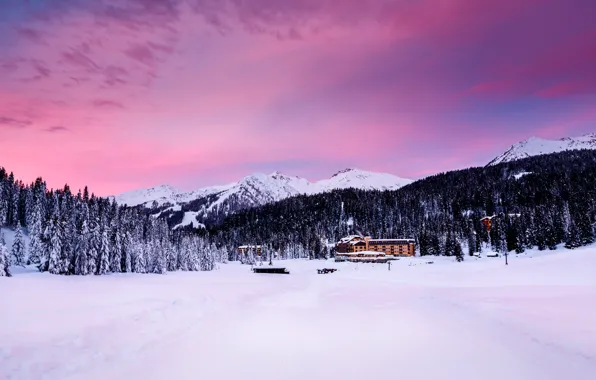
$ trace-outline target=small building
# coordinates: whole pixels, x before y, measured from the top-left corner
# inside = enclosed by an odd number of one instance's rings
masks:
[[[363,242],[364,242],[364,238],[362,236],[358,235],[351,235],[341,239],[336,245],[336,252],[340,253],[353,252],[356,243]]]
[[[490,232],[492,225],[492,218],[495,216],[487,216],[479,220],[481,221],[481,222],[486,229],[486,230]]]
[[[260,256],[262,252],[262,248],[261,245],[243,245],[238,247],[238,254],[243,255],[247,255],[251,253],[256,256]]]

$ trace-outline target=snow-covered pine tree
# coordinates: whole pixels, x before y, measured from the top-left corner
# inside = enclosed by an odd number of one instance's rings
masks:
[[[24,239],[22,234],[20,222],[17,222],[17,226],[15,232],[15,236],[12,247],[12,264],[16,266],[20,266],[25,267],[25,244]]]
[[[566,248],[571,249],[577,248],[582,246],[581,233],[574,220],[570,219],[568,227],[568,232],[566,237],[565,246]]]
[[[11,218],[9,221],[11,225],[16,227],[19,222],[19,215],[18,211],[19,209],[19,205],[20,187],[16,184],[18,183],[14,183],[13,186],[12,196],[11,203],[12,209]]]
[[[88,274],[98,274],[99,269],[99,265],[101,244],[101,227],[96,215],[98,214],[92,210],[90,210],[90,217],[92,221],[89,224],[90,234],[89,232],[88,263]]]
[[[31,214],[29,230],[29,262],[33,264],[40,264],[42,257],[44,253],[43,240],[43,231],[41,209],[41,205],[39,201],[37,201],[34,206],[34,210]]]
[[[100,247],[99,250],[99,263],[98,274],[102,275],[106,274],[110,272],[110,249],[108,237],[108,234],[105,227],[101,233]]]
[[[59,221],[54,218],[52,218],[49,223],[50,241],[49,243],[50,249],[48,271],[53,274],[61,274],[63,269],[62,256],[62,243],[63,239],[62,234],[62,229],[58,225]]]
[[[0,179],[0,226],[4,226],[6,224],[8,209],[8,204],[6,200],[5,193],[5,181],[4,181]],[[4,170],[1,167],[0,170]]]
[[[161,274],[165,274],[167,271],[167,254],[163,246],[164,245],[157,241],[151,245],[152,247],[152,273]]]
[[[2,232],[0,230],[0,277],[10,277],[11,275],[9,265],[9,253],[5,243],[4,236]],[[1,197],[1,192],[0,194],[0,199]]]
[[[121,234],[120,230],[116,228],[113,232],[114,236],[114,243],[112,246],[112,253],[110,261],[111,267],[111,271],[115,273],[122,272],[122,243]]]
[[[199,255],[200,249],[200,239],[190,239],[188,249],[188,271],[200,271],[200,253]]]
[[[131,249],[132,251],[131,242],[131,235],[129,231],[125,231],[123,235],[122,247],[123,251],[124,259],[124,272],[128,273],[132,272],[132,264]]]
[[[75,275],[88,275],[89,265],[88,255],[89,249],[89,230],[88,225],[86,220],[83,220],[81,228],[78,234],[75,256],[75,264],[74,271]]]
[[[147,267],[146,256],[145,252],[147,248],[147,244],[145,244],[140,241],[134,241],[133,244],[133,272],[138,273],[147,273]]]

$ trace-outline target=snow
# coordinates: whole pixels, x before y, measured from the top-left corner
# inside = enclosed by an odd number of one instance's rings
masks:
[[[15,230],[11,228],[4,227],[0,227],[0,232],[4,237],[5,243],[7,248],[9,252],[12,252],[12,246],[14,242],[15,236]],[[26,256],[27,258],[28,256],[29,238],[27,233],[23,230],[23,237],[25,242]]]
[[[490,162],[489,165],[495,165],[504,162],[508,162],[532,156],[544,154],[549,154],[568,150],[587,149],[596,149],[596,133],[590,133],[577,137],[567,137],[556,140],[551,140],[533,137],[514,145],[507,151]]]
[[[234,196],[246,199],[250,206],[261,205],[301,194],[311,195],[330,191],[336,189],[355,188],[367,190],[395,190],[412,182],[412,180],[401,178],[390,174],[370,172],[356,169],[346,169],[327,179],[316,182],[311,182],[306,179],[294,176],[288,176],[276,171],[270,174],[256,173],[246,177],[238,182],[220,186],[212,186],[189,192],[181,192],[168,185],[164,185],[153,188],[136,190],[124,193],[114,197],[117,203],[131,206],[144,205],[150,208],[154,200],[160,205],[168,203],[174,205],[185,203],[212,195],[217,195],[217,199],[207,207],[207,211],[212,210]]]
[[[195,228],[205,228],[205,225],[199,222],[196,218],[199,213],[191,211],[188,211],[184,213],[184,214],[182,222],[175,226],[174,229],[181,227],[187,226],[193,224],[191,225]]]
[[[468,258],[461,264],[448,257],[401,258],[388,264],[361,264],[298,260],[274,262],[290,271],[290,275],[252,274],[249,266],[230,263],[213,272],[178,272],[165,275],[54,276],[15,268],[13,278],[0,278],[0,378],[5,379],[294,379],[391,379],[580,380],[596,378],[596,246],[586,248],[510,255],[510,265],[505,266],[502,258]],[[315,270],[326,267],[340,269],[333,274],[318,275]]]
[[[523,172],[519,173],[515,175],[514,176],[515,179],[518,180],[524,176],[529,175],[534,173],[531,172]]]

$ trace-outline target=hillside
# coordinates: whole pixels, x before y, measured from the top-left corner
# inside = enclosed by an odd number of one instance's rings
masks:
[[[395,190],[413,181],[385,173],[377,173],[354,169],[346,169],[335,174],[330,178],[314,182],[299,177],[286,175],[279,172],[275,172],[268,175],[258,173],[248,176],[237,182],[225,185],[208,187],[189,192],[181,192],[167,185],[146,189],[136,190],[119,195],[113,198],[121,205],[135,206],[140,205],[147,207],[157,206],[153,213],[170,218],[170,227],[176,228],[192,225],[196,227],[205,222],[217,222],[239,210],[279,201],[299,194],[310,195],[323,193],[338,189],[352,188],[366,190]]]
[[[588,149],[596,149],[596,133],[592,133],[577,137],[567,137],[556,140],[551,140],[533,137],[513,145],[505,152],[491,161],[488,165],[495,165],[500,163],[513,161],[537,155],[548,154],[571,150]]]
[[[218,237],[219,243],[232,247],[238,244],[270,244],[273,248],[293,254],[294,245],[303,246],[314,257],[325,255],[324,244],[351,233],[369,234],[377,238],[410,237],[417,239],[422,254],[455,254],[456,245],[461,244],[467,253],[474,253],[489,243],[497,252],[518,251],[537,246],[541,249],[553,248],[562,243],[572,248],[591,243],[594,239],[593,225],[596,220],[596,151],[570,151],[555,154],[528,158],[482,168],[474,168],[435,175],[415,182],[396,191],[365,191],[350,189],[309,196],[297,196],[275,203],[231,215],[222,222],[209,227],[209,235]],[[483,216],[494,216],[490,235],[479,221]]]

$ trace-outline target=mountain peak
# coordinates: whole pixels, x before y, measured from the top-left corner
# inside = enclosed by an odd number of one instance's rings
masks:
[[[348,168],[341,170],[332,175],[332,177],[330,178],[336,177],[342,174],[359,171],[358,169],[352,168]]]
[[[596,133],[589,133],[584,135],[576,137],[565,137],[554,140],[550,140],[533,136],[523,141],[513,145],[505,152],[491,161],[488,165],[495,165],[500,163],[513,161],[528,157],[544,154],[550,154],[569,150],[586,149],[596,149]]]

